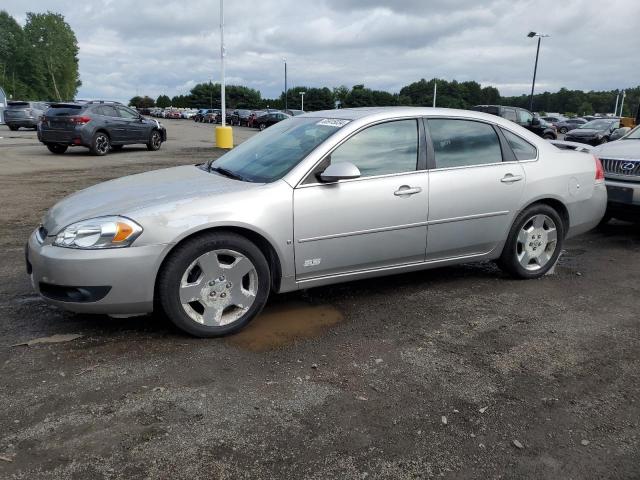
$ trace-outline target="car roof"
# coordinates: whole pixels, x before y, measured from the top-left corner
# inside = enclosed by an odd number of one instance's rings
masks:
[[[327,110],[305,113],[296,118],[315,118],[319,117],[324,118],[330,118],[350,120],[355,120],[386,115],[391,117],[414,116],[442,116],[457,117],[480,118],[496,123],[502,118],[494,115],[482,112],[470,110],[430,107],[361,107],[357,108],[351,108]]]

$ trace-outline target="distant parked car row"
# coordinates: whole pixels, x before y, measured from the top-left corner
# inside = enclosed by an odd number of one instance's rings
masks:
[[[528,110],[522,108],[516,107],[496,105],[478,105],[471,108],[471,110],[492,114],[514,122],[541,137],[548,140],[557,140],[557,132],[556,127],[546,121],[542,118],[536,116]]]
[[[285,110],[269,109],[256,110],[246,109],[227,109],[225,113],[225,123],[232,126],[244,126],[256,128],[262,130],[282,120],[305,113],[303,110],[289,109]],[[156,108],[148,109],[148,114],[154,117],[176,119],[191,119],[195,122],[202,123],[216,123],[220,124],[222,119],[222,109],[214,108],[190,109],[182,109],[168,108],[164,109]],[[147,112],[139,112],[145,114]]]

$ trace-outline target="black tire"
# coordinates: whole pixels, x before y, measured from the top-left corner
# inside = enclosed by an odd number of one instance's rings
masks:
[[[12,131],[17,131],[21,127],[13,125],[9,125],[9,129]]]
[[[158,276],[157,287],[157,300],[164,313],[174,325],[183,331],[197,337],[205,338],[222,336],[236,332],[244,327],[261,312],[269,296],[271,284],[271,276],[268,262],[259,248],[245,237],[233,233],[221,232],[203,233],[188,240],[173,251],[165,262]],[[203,255],[214,250],[232,250],[241,254],[251,261],[257,274],[257,291],[252,305],[242,316],[226,325],[218,326],[209,326],[198,323],[189,316],[182,304],[180,298],[180,286],[183,276],[189,267],[194,261]]]
[[[566,127],[562,127],[559,129],[559,133],[564,134],[565,134],[569,131],[568,130]]]
[[[551,134],[544,134],[543,137],[544,139],[549,140],[555,140],[556,138],[557,137]]]
[[[156,151],[160,149],[162,142],[162,136],[160,132],[156,129],[152,130],[152,131],[150,135],[149,142],[146,144],[147,150],[152,151]]]
[[[119,151],[123,149],[124,145],[112,145],[111,148],[112,151]]]
[[[262,132],[266,127],[266,124],[262,123],[259,124],[259,128]]]
[[[534,204],[522,211],[517,217],[513,224],[506,241],[501,255],[497,263],[501,269],[515,278],[520,279],[533,279],[541,277],[554,266],[562,249],[565,233],[565,226],[560,216],[556,210],[550,206],[545,204]],[[556,231],[556,239],[555,248],[547,263],[536,270],[526,270],[518,259],[518,236],[520,232],[532,218],[537,215],[544,215],[550,218],[555,225]]]
[[[93,138],[91,143],[90,150],[94,155],[100,156],[104,156],[109,152],[111,148],[110,139],[108,135],[104,132],[99,131],[94,134]]]
[[[600,145],[608,143],[609,139],[607,137],[603,137],[600,141],[599,143]]]
[[[54,154],[64,154],[68,148],[68,146],[67,145],[51,143],[46,144],[46,145],[50,152]]]

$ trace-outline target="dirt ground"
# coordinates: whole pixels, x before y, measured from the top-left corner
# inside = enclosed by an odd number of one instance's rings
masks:
[[[213,126],[168,120],[169,140],[158,153],[132,147],[99,159],[78,148],[62,156],[51,155],[29,131],[12,132],[0,127],[0,478],[23,479],[200,479],[284,478],[289,479],[439,478],[640,479],[640,227],[618,222],[570,241],[554,274],[535,281],[510,280],[492,264],[472,264],[314,289],[273,297],[263,315],[241,334],[223,339],[199,340],[184,336],[156,316],[122,319],[65,313],[47,305],[32,293],[24,266],[23,245],[47,208],[69,193],[104,180],[151,169],[200,162],[219,154],[213,147]],[[78,334],[82,337],[64,343],[17,346],[11,345],[56,334]],[[252,135],[247,129],[236,129],[237,140]]]

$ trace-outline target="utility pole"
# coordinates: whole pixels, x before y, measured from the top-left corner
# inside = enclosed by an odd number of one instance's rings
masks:
[[[533,113],[533,98],[536,78],[538,61],[541,42],[541,37],[549,37],[549,35],[535,32],[531,32],[527,35],[529,38],[538,37],[537,47],[535,60],[533,78],[529,106],[529,110]]]
[[[624,89],[622,92],[622,96],[620,104],[620,111],[618,116],[622,117],[624,102],[626,93]]]
[[[616,95],[616,99],[614,111],[614,116],[616,116],[618,110],[618,106],[619,98],[620,94],[619,93]]]
[[[304,110],[304,96],[306,92],[304,91],[299,92],[299,93],[301,97],[301,110],[305,111]]]
[[[285,102],[284,100],[285,110],[289,109],[288,108],[288,103],[287,94],[288,90],[287,85],[287,63],[286,58],[283,58],[284,64],[284,86]]]
[[[434,83],[433,98],[433,108],[437,107],[436,106],[437,87],[437,81],[438,80],[434,79]]]

